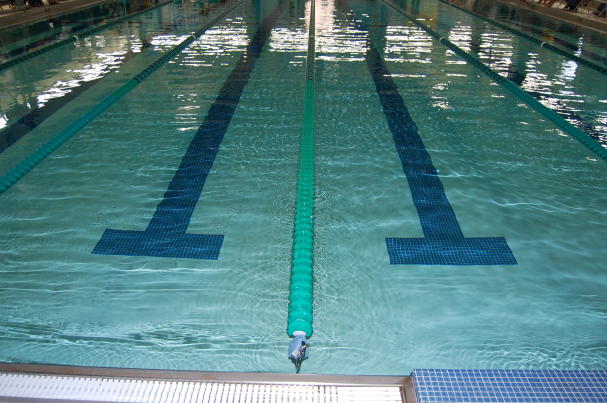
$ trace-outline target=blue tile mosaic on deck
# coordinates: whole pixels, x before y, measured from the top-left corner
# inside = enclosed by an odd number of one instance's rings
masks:
[[[418,131],[388,70],[372,41],[368,38],[365,58],[374,82],[405,174],[407,178],[425,238],[386,238],[387,248],[391,264],[444,265],[513,265],[517,262],[505,239],[501,237],[465,238],[452,208],[447,198],[442,184]],[[350,19],[356,23],[359,29],[368,31],[364,24],[350,14]]]
[[[154,215],[145,231],[134,231],[107,229],[93,250],[92,254],[210,259],[217,260],[223,241],[224,235],[186,234],[193,212],[202,192],[207,177],[211,169],[220,146],[250,75],[275,23],[283,10],[282,2],[263,22],[253,37],[220,91],[182,160],[180,165]]]
[[[607,402],[607,371],[513,370],[450,370],[418,369],[413,371],[417,403],[444,403],[459,402],[482,403],[486,402],[505,403],[566,403]]]

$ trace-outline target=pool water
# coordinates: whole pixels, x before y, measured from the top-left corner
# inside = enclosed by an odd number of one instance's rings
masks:
[[[435,41],[383,2],[316,0],[316,161],[314,325],[309,359],[302,365],[302,373],[408,375],[414,368],[603,369],[607,366],[607,282],[605,237],[607,233],[606,162]],[[0,196],[0,361],[15,362],[218,371],[293,372],[293,364],[287,360],[287,309],[310,2],[286,0],[242,94],[190,220],[187,233],[224,235],[218,260],[91,254],[106,229],[144,232],[211,105],[264,20],[280,5],[275,1],[247,0],[185,51],[132,90]],[[50,98],[60,100],[83,85],[91,73],[97,81],[73,100],[62,104],[0,153],[0,170],[2,174],[176,44],[232,5],[177,2],[52,52],[0,74],[4,133]],[[439,2],[403,2],[398,5],[513,80],[601,142],[607,131],[607,81],[598,74]],[[369,48],[377,49],[428,153],[464,237],[504,237],[517,264],[474,265],[390,264],[385,238],[425,238],[420,217],[368,64]],[[603,39],[592,33],[585,42],[583,32],[557,34],[587,54],[600,54]]]

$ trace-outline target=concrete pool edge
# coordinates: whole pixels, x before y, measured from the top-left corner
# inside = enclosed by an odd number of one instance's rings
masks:
[[[410,376],[351,375],[221,372],[94,367],[58,365],[0,363],[0,401],[7,403],[86,403],[106,401],[151,402],[159,403],[170,402],[234,403],[241,400],[261,402],[329,402],[336,403],[340,400],[349,402],[426,403],[561,403],[607,402],[607,371],[603,370],[453,369],[415,369]]]

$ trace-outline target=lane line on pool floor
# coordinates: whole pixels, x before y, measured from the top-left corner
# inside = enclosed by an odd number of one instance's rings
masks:
[[[207,30],[214,25],[239,6],[244,4],[245,0],[241,0],[183,41],[115,91],[76,120],[45,143],[1,177],[0,178],[0,195],[5,192],[53,152],[109,107],[157,70],[185,49]]]
[[[607,161],[607,149],[603,148],[601,144],[567,121],[555,112],[545,106],[528,93],[509,80],[487,66],[474,57],[457,46],[447,39],[417,20],[412,16],[388,0],[382,0],[388,5],[407,18],[411,22],[424,30],[439,42],[450,49],[469,63],[480,70],[496,82],[511,92],[528,105],[544,116],[556,125],[561,130],[576,139],[604,160]]]
[[[230,124],[245,87],[277,20],[284,10],[284,1],[280,1],[274,11],[265,18],[251,39],[231,73],[221,88],[205,119],[192,140],[178,168],[146,229],[141,231],[106,229],[101,238],[93,250],[92,254],[164,257],[217,260],[224,239],[223,235],[196,234],[186,233],[192,216],[216,157],[220,146]]]
[[[287,334],[294,337],[289,346],[289,358],[294,361],[298,373],[303,359],[308,358],[308,345],[306,337],[312,336],[313,330],[313,278],[314,206],[315,112],[315,0],[310,0],[311,4],[308,43],[306,78],[300,146],[296,207],[293,235],[293,249],[291,265],[290,293],[289,298]]]
[[[405,174],[424,235],[424,238],[385,238],[386,245],[391,265],[516,265],[517,261],[504,237],[465,237],[426,147],[394,81],[372,40],[368,25],[357,19],[346,0],[340,2],[344,13],[357,28],[367,33],[367,48],[365,55],[368,70],[371,75],[403,169]]]

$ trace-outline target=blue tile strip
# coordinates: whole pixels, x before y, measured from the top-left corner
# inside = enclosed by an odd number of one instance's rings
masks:
[[[413,373],[417,403],[450,403],[454,402],[469,403],[574,403],[607,402],[607,371],[543,370],[456,370],[416,369]]]
[[[465,238],[430,157],[399,92],[386,66],[370,38],[367,42],[366,62],[374,82],[405,174],[407,178],[414,202],[424,234],[424,238],[385,238],[391,264],[444,265],[513,265],[517,262],[504,237]],[[360,29],[366,29],[362,24],[357,22]]]
[[[186,234],[194,209],[199,198],[220,146],[250,75],[275,23],[283,10],[282,1],[277,8],[265,19],[253,37],[220,91],[187,151],[178,169],[146,230],[142,231],[131,231],[107,229],[93,250],[92,254],[167,257],[205,259],[218,259],[224,235],[212,235]]]

